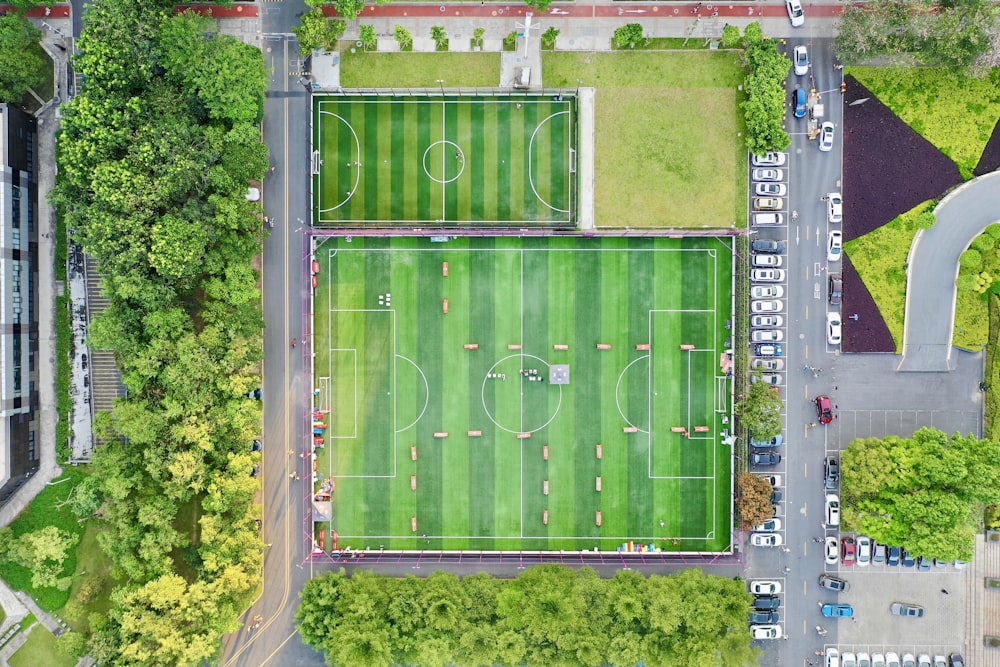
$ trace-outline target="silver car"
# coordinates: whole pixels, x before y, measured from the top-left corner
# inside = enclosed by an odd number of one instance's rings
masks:
[[[832,150],[834,142],[834,133],[835,135],[834,124],[831,122],[827,121],[822,123],[819,136],[819,150],[823,152],[828,152]]]
[[[781,312],[783,308],[782,302],[777,300],[757,300],[752,302],[751,303],[751,312],[756,313],[774,313]]]
[[[773,329],[764,329],[762,330],[755,330],[751,332],[751,342],[760,343],[775,342],[779,342],[783,341],[783,333],[781,330]]]
[[[754,185],[754,194],[758,196],[763,196],[784,197],[787,193],[787,187],[784,183],[766,182],[759,182]]]
[[[783,287],[779,285],[752,285],[750,295],[752,299],[760,299],[781,298],[783,295]]]
[[[776,181],[782,181],[784,178],[784,174],[782,169],[770,168],[757,168],[752,169],[751,176],[754,181],[767,181],[771,182]]]
[[[757,254],[752,256],[752,266],[759,267],[781,267],[783,264],[783,259],[781,255],[773,254]]]
[[[783,370],[784,364],[783,360],[779,359],[754,359],[751,364],[752,369],[761,369],[771,371],[779,371]]]
[[[753,315],[751,318],[751,326],[755,328],[781,327],[783,324],[783,318],[779,315]]]
[[[756,268],[750,271],[750,280],[754,282],[783,282],[785,279],[785,271],[782,269]]]

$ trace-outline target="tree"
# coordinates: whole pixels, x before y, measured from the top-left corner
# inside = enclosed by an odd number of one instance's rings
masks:
[[[540,12],[546,12],[552,0],[526,0],[527,5],[535,8]]]
[[[743,60],[748,72],[744,84],[746,99],[741,103],[747,128],[746,139],[747,147],[752,153],[760,155],[770,150],[785,150],[790,144],[790,138],[784,127],[785,106],[786,96],[784,89],[784,81],[791,67],[789,59],[779,52],[774,40],[764,39],[759,22],[753,22],[747,26],[744,32],[744,48]]]
[[[629,48],[635,48],[636,45],[644,41],[644,33],[642,25],[638,23],[630,23],[619,27],[614,31],[612,41],[615,47],[620,49]]]
[[[541,39],[543,47],[547,49],[553,49],[557,38],[561,31],[553,26],[551,26],[542,33]]]
[[[448,48],[448,42],[447,33],[444,27],[436,25],[431,27],[430,33],[438,51],[446,51]]]
[[[373,25],[367,24],[362,24],[359,29],[359,39],[362,43],[363,49],[366,51],[375,49],[377,45],[377,34]]]
[[[300,52],[305,53],[321,48],[331,51],[336,50],[337,42],[343,35],[346,30],[346,22],[342,20],[327,18],[321,8],[315,8],[303,14],[301,24],[292,30],[299,42]]]
[[[482,48],[484,35],[486,34],[486,29],[481,27],[474,28],[473,34],[472,45],[477,47]]]
[[[36,588],[47,587],[54,587],[60,590],[67,590],[72,582],[71,576],[61,577],[66,559],[74,549],[79,539],[77,535],[68,533],[55,526],[45,526],[39,530],[21,535],[8,548],[7,557],[30,570],[32,586]]]
[[[757,379],[751,383],[743,398],[741,408],[743,426],[757,439],[768,439],[781,433],[782,427],[781,413],[783,409],[783,402],[779,394],[772,389],[767,383],[763,382],[761,377],[763,373],[760,369],[756,369],[752,377]]]
[[[83,657],[87,652],[87,636],[82,633],[73,631],[69,631],[56,638],[55,643],[57,650],[65,655],[78,659]]]
[[[51,63],[45,56],[40,46],[41,32],[23,14],[10,13],[0,16],[0,102],[19,102],[29,89],[37,87],[44,83],[51,68]]]
[[[338,16],[347,21],[356,19],[364,9],[364,0],[335,0],[334,4]]]
[[[747,529],[758,525],[774,516],[774,510],[771,501],[771,495],[774,489],[772,485],[765,479],[745,471],[740,473],[739,480],[739,489],[738,506],[743,525]]]
[[[741,40],[740,32],[738,27],[734,25],[726,24],[723,29],[722,36],[722,43],[725,49],[734,49],[740,46]]]
[[[394,38],[399,45],[401,51],[408,51],[412,49],[413,45],[413,39],[412,35],[408,29],[400,25],[396,25],[394,28]]]

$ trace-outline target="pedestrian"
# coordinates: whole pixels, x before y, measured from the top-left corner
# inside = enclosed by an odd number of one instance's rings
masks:
[[[828,201],[828,197],[827,196],[823,196],[822,198],[821,196],[821,201]]]
[[[784,569],[785,574],[790,573],[791,569],[790,567],[786,566]]]
[[[782,547],[782,551],[786,553],[790,553],[791,549],[787,547]]]
[[[297,341],[296,338],[292,338],[290,342],[291,347],[295,349]]]
[[[944,594],[948,595],[949,593],[950,592],[946,589],[942,588],[941,591]]]

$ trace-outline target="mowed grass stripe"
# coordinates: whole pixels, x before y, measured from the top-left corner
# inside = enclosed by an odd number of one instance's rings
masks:
[[[388,181],[390,185],[390,194],[384,198],[390,202],[391,220],[404,220],[410,210],[408,192],[417,176],[416,170],[418,160],[405,160],[408,137],[414,134],[415,114],[408,113],[405,104],[393,104],[390,108],[390,117],[389,133],[392,138],[389,154],[391,177]]]
[[[521,296],[521,259],[520,244],[517,238],[501,238],[496,240],[498,252],[494,253],[496,276],[507,276],[506,285],[497,291],[494,317],[496,322],[497,340],[495,355],[498,360],[515,353],[507,350],[507,344],[521,344],[522,305]],[[495,490],[497,494],[496,531],[497,536],[520,536],[522,528],[521,448],[514,434],[507,431],[497,430]],[[512,431],[520,431],[521,402],[518,379],[507,372],[507,380],[489,380],[497,390],[493,413],[503,426]],[[510,548],[519,542],[513,540],[498,539],[497,547]]]
[[[517,378],[523,398],[524,429],[534,431],[532,439],[522,443],[523,453],[529,464],[524,466],[523,478],[525,505],[525,535],[547,538],[550,530],[557,534],[569,534],[572,527],[572,496],[565,482],[565,468],[573,464],[573,440],[560,441],[550,437],[555,434],[554,430],[540,427],[547,422],[550,413],[549,396],[552,390],[551,383],[532,381],[518,374]],[[522,253],[524,275],[531,277],[523,282],[523,303],[521,316],[524,322],[523,346],[526,356],[521,358],[516,367],[538,371],[537,377],[547,377],[547,367],[535,358],[548,359],[548,252],[540,242],[541,248],[532,247]],[[550,478],[550,486],[562,491],[562,497],[571,501],[561,506],[550,506],[560,495],[543,496],[543,481]],[[550,459],[546,470],[535,463],[540,459],[541,445],[550,444]],[[543,524],[543,512],[549,508],[549,526]]]
[[[363,194],[361,202],[363,219],[368,220],[380,219],[379,202],[379,182],[377,177],[378,171],[379,146],[380,109],[388,106],[377,103],[363,104],[363,125],[357,129],[362,142],[362,154],[358,159],[361,163],[361,167],[354,166],[348,167],[345,161],[345,168],[353,172],[360,169],[361,173],[361,181],[355,196]]]
[[[485,152],[486,146],[487,125],[484,120],[484,103],[480,98],[468,104],[469,112],[470,135],[469,140],[470,149],[466,155],[467,165],[467,171],[465,177],[468,184],[468,196],[469,200],[468,221],[480,221],[484,220],[486,183],[489,182],[486,177],[486,166],[487,156]]]
[[[419,157],[417,161],[419,173],[412,182],[412,186],[415,191],[415,206],[407,216],[408,219],[440,219],[440,186],[428,179],[426,171],[429,167],[424,160],[424,151],[431,143],[440,140],[441,124],[441,101],[424,100],[416,103],[416,130],[412,135],[414,142],[410,147],[410,153]]]
[[[506,504],[509,500],[506,496],[496,497],[496,454],[498,443],[498,435],[483,406],[482,393],[484,378],[495,359],[493,352],[496,348],[495,326],[496,290],[496,269],[491,248],[494,239],[482,239],[482,251],[465,253],[467,259],[449,270],[454,281],[463,280],[469,283],[469,305],[468,324],[470,332],[470,342],[480,345],[478,350],[465,352],[471,359],[468,389],[469,401],[469,421],[472,428],[482,431],[482,437],[470,440],[469,475],[470,535],[483,536],[470,544],[474,548],[489,550],[494,548],[496,531],[495,514],[498,503]]]
[[[512,168],[512,161],[511,156],[517,154],[516,149],[512,144],[512,132],[511,105],[495,105],[497,173],[496,181],[497,185],[494,195],[496,203],[496,209],[493,219],[498,221],[512,220],[511,202],[515,195],[511,190],[512,184],[511,172]]]
[[[546,103],[532,104],[524,104],[515,119],[515,126],[514,135],[519,141],[512,154],[519,162],[520,171],[518,180],[520,197],[514,198],[512,193],[512,209],[515,213],[515,220],[533,221],[537,219],[537,210],[538,200],[532,185],[532,170],[536,167],[532,163],[532,139],[540,116],[539,107],[548,107]]]
[[[499,104],[484,104],[482,118],[483,128],[494,128],[493,132],[484,132],[482,137],[483,147],[483,176],[484,190],[481,197],[482,201],[482,216],[480,220],[488,222],[500,220],[499,206],[498,202],[503,184],[500,179],[501,155],[501,149],[506,150],[506,145],[500,143],[501,139],[499,123]]]
[[[463,140],[463,134],[467,134],[467,128],[459,127],[465,120],[465,115],[461,111],[466,105],[450,102],[446,98],[443,103],[443,138],[458,145],[458,150],[452,144],[445,144],[445,161],[449,168],[441,180],[449,180],[462,171],[461,162],[456,155],[460,152],[464,155],[467,145]],[[461,186],[461,178],[443,185],[444,210],[443,219],[447,221],[456,221],[459,217],[459,201]],[[456,170],[453,175],[451,169]]]

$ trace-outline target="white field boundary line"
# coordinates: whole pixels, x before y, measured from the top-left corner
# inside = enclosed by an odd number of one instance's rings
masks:
[[[441,171],[441,195],[442,199],[441,206],[441,222],[446,222],[446,199],[447,193],[446,166],[447,150],[442,150]],[[446,98],[442,98],[441,107],[441,142],[447,142],[447,124],[446,120],[447,104]],[[442,145],[447,146],[447,144]]]
[[[535,128],[530,137],[528,147],[528,177],[531,188],[535,196],[540,202],[551,210],[569,215],[570,209],[562,209],[554,206],[544,199],[539,193],[534,182],[533,171],[532,149],[534,145],[535,139],[537,134],[542,127],[553,118],[557,116],[570,114],[569,110],[551,114],[537,123]],[[567,179],[567,185],[568,185],[571,179]]]
[[[353,135],[357,156],[356,160],[351,160],[352,164],[356,162],[360,163],[361,153],[360,141],[356,132],[351,123],[342,117],[331,112],[320,111],[319,127],[317,131],[319,136],[321,148],[322,144],[323,114],[334,117],[346,125]],[[338,209],[349,201],[357,190],[360,182],[361,172],[361,168],[356,168],[355,173],[355,181],[351,190],[343,200],[334,206],[327,208],[322,208],[322,202],[320,202],[319,212],[320,216],[324,213]],[[319,198],[322,199],[324,190],[323,185],[323,163],[319,168],[319,179],[320,189]],[[322,153],[320,158],[322,161]]]

